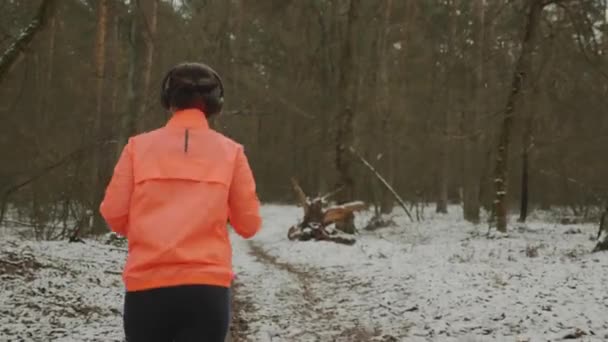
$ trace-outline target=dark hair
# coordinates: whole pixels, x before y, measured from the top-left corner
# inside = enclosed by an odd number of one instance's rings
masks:
[[[201,63],[183,63],[173,67],[164,78],[161,85],[161,104],[166,109],[174,108],[181,109],[197,108],[204,112],[208,116],[218,114],[221,110],[223,105],[224,91],[222,81],[218,74],[210,67]]]

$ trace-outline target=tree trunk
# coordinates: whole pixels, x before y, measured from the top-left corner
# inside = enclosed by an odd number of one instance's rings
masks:
[[[337,199],[339,203],[345,203],[354,199],[354,192],[355,186],[354,177],[352,173],[352,158],[349,152],[349,147],[353,145],[354,141],[354,125],[356,112],[355,111],[357,92],[357,77],[355,55],[354,51],[355,45],[358,39],[357,31],[354,27],[359,14],[360,0],[350,0],[348,15],[346,26],[346,36],[341,47],[340,64],[340,71],[338,85],[338,109],[336,114],[336,118],[335,165],[338,176],[338,187],[343,188]],[[355,233],[354,221],[349,220],[339,227],[347,233]]]
[[[530,181],[530,154],[534,147],[534,126],[542,108],[546,108],[547,101],[546,96],[546,92],[540,89],[541,76],[544,70],[548,69],[552,69],[554,58],[547,57],[540,63],[537,80],[533,86],[530,98],[526,102],[527,104],[523,119],[522,147],[521,154],[522,162],[520,204],[520,213],[519,222],[526,222],[529,213],[530,195],[530,191],[529,187]],[[555,53],[555,47],[553,44],[550,51],[546,52],[550,57]]]
[[[46,77],[43,83],[43,87],[40,102],[42,104],[41,109],[41,121],[40,125],[43,127],[49,127],[51,114],[53,111],[51,107],[55,107],[53,101],[48,101],[51,97],[53,87],[52,84],[54,66],[55,48],[56,42],[57,24],[56,15],[53,14],[49,20],[49,49],[48,49]]]
[[[449,147],[448,137],[449,131],[449,111],[448,109],[452,103],[450,96],[451,91],[449,88],[444,91],[448,94],[447,99],[448,104],[442,114],[441,127],[442,125],[441,135],[439,139],[438,164],[437,181],[436,213],[447,214],[448,212],[448,188],[449,166],[449,155],[448,151]],[[446,73],[450,72],[449,67],[446,67]],[[449,81],[449,76],[446,77]]]
[[[522,167],[521,192],[520,211],[520,215],[519,222],[526,222],[528,214],[529,196],[529,164],[528,148],[523,146],[522,157]]]
[[[529,154],[533,146],[533,124],[535,112],[535,104],[538,99],[538,90],[535,86],[535,90],[529,104],[527,112],[525,114],[522,141],[522,165],[521,184],[520,213],[519,222],[526,222],[529,211]],[[534,101],[534,103],[530,102]]]
[[[145,119],[147,103],[151,77],[153,62],[155,44],[154,42],[157,28],[158,6],[159,0],[151,0],[151,7],[149,10],[149,15],[143,15],[148,19],[146,20],[147,26],[143,27],[143,39],[145,50],[143,58],[142,75],[142,80],[140,101],[139,102],[136,121],[138,125],[138,131],[143,131],[143,126],[146,121]]]
[[[111,99],[110,101],[111,105],[111,111],[114,116],[118,115],[119,110],[118,109],[119,103],[120,79],[121,67],[124,56],[123,55],[123,50],[121,45],[120,32],[120,17],[118,11],[114,11],[113,34],[113,73],[112,82],[113,80]]]
[[[382,122],[380,134],[381,144],[382,150],[379,152],[383,155],[382,162],[384,166],[385,174],[388,183],[393,184],[393,179],[394,171],[392,146],[393,144],[393,131],[392,114],[393,110],[390,103],[390,92],[388,72],[388,66],[389,62],[387,56],[389,33],[390,35],[390,20],[393,4],[393,0],[386,0],[384,3],[384,19],[380,41],[378,61],[379,61],[379,67],[378,74],[380,86],[378,88],[378,106]],[[394,200],[389,191],[381,188],[380,211],[383,213],[389,213],[393,210]]]
[[[445,67],[447,89],[445,90],[447,105],[446,107],[442,109],[442,120],[440,120],[442,128],[439,144],[438,163],[439,167],[437,177],[438,191],[436,205],[436,213],[447,214],[448,212],[448,191],[449,165],[450,123],[450,111],[455,102],[452,99],[454,90],[450,89],[450,81],[452,77],[449,75],[453,72],[450,61],[446,61],[447,65]]]
[[[50,86],[53,77],[55,49],[56,41],[57,23],[56,16],[52,15],[49,25],[50,27],[49,48],[48,55],[48,62],[46,79],[46,83],[47,87]]]
[[[521,46],[521,51],[515,67],[511,88],[507,100],[499,135],[495,165],[494,179],[495,187],[495,212],[497,231],[506,232],[507,228],[508,202],[507,193],[508,163],[510,139],[513,122],[513,117],[520,105],[522,95],[527,79],[532,67],[532,56],[536,39],[537,29],[543,9],[543,0],[531,0],[528,6],[528,11],[527,20]]]
[[[439,154],[439,167],[440,167],[438,179],[439,186],[439,192],[437,201],[436,206],[436,213],[447,214],[448,212],[448,188],[449,166],[448,139],[446,131],[446,136],[442,138],[442,141]]]
[[[137,105],[136,92],[137,82],[136,71],[138,68],[137,43],[138,23],[138,16],[136,12],[138,9],[137,1],[132,1],[130,4],[129,15],[129,26],[128,61],[127,84],[127,92],[126,96],[127,100],[126,112],[122,117],[120,126],[117,146],[116,157],[118,159],[129,138],[135,131],[137,117],[136,116]]]
[[[484,68],[485,30],[485,14],[486,0],[475,0],[476,20],[476,32],[475,43],[476,47],[474,91],[474,102],[472,110],[470,112],[468,136],[464,142],[464,164],[463,205],[463,213],[465,220],[477,224],[480,220],[480,207],[481,169],[480,148],[479,144],[480,136],[479,118],[482,114],[484,109],[484,85],[485,81]]]
[[[340,202],[348,202],[354,198],[354,178],[352,174],[352,159],[349,153],[348,148],[354,143],[354,128],[356,97],[356,85],[357,81],[355,69],[356,68],[355,57],[353,50],[358,37],[354,25],[358,15],[360,0],[351,0],[348,13],[348,17],[346,31],[346,37],[341,48],[340,71],[338,86],[338,91],[339,97],[338,102],[339,106],[336,117],[336,123],[337,127],[335,145],[335,164],[338,175],[338,186],[344,189],[338,197]]]
[[[449,187],[450,149],[451,119],[452,111],[455,105],[454,96],[455,91],[451,88],[455,70],[454,66],[456,58],[455,47],[455,40],[457,25],[456,12],[458,8],[458,1],[453,0],[450,6],[449,40],[447,43],[448,49],[445,63],[446,73],[446,88],[448,106],[444,109],[443,118],[443,132],[440,143],[439,154],[438,194],[436,209],[436,213],[448,214]]]
[[[53,14],[53,9],[56,3],[56,0],[43,0],[38,9],[36,14],[32,19],[27,27],[24,28],[18,38],[5,50],[0,58],[0,82],[1,82],[29,45],[34,38],[46,24],[48,20]]]
[[[95,48],[95,82],[96,86],[95,111],[93,133],[96,139],[100,139],[102,114],[103,89],[105,73],[105,58],[107,22],[107,0],[99,0],[97,10],[97,22]],[[94,178],[97,178],[97,171],[94,169]]]
[[[94,141],[100,141],[102,138],[102,125],[103,93],[105,74],[105,66],[106,62],[105,58],[107,25],[107,17],[108,7],[107,0],[99,0],[97,6],[97,22],[95,46],[95,85],[96,89],[95,96],[95,111],[93,123],[93,131],[92,133]],[[94,214],[93,229],[93,233],[103,233],[106,229],[103,223],[103,220],[98,212],[98,208],[103,196],[103,191],[105,186],[102,182],[103,178],[102,166],[103,151],[100,147],[93,150],[92,163],[92,175],[91,179],[92,189],[91,196],[92,210]]]

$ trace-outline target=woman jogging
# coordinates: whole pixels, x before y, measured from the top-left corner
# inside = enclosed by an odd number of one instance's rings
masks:
[[[113,231],[128,238],[128,256],[123,275],[126,288],[124,311],[124,325],[127,342],[143,342],[224,341],[229,325],[230,289],[232,278],[232,253],[227,228],[228,220],[238,234],[248,239],[260,230],[261,221],[254,179],[242,146],[209,128],[207,119],[221,112],[224,99],[224,90],[221,79],[215,71],[206,65],[197,63],[183,63],[172,68],[161,83],[161,104],[173,114],[166,127],[131,138],[122,152],[100,208],[101,213]]]

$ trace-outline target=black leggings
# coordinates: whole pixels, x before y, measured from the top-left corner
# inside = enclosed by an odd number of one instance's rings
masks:
[[[127,342],[224,342],[228,330],[230,318],[230,289],[221,287],[200,285],[179,286],[126,293],[124,311],[124,326]]]

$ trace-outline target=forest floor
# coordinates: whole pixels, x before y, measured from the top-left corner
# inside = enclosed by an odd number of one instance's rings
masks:
[[[263,208],[264,228],[255,239],[247,241],[234,237],[234,259],[236,274],[233,332],[233,341],[555,341],[571,338],[580,341],[608,341],[608,253],[590,253],[596,243],[589,238],[596,233],[596,225],[560,225],[551,216],[533,217],[525,227],[514,222],[508,235],[491,233],[488,239],[486,225],[474,226],[462,220],[459,208],[452,207],[449,215],[427,214],[427,219],[419,223],[411,223],[399,215],[394,217],[397,226],[372,232],[362,231],[354,247],[324,242],[293,242],[286,240],[287,230],[301,215],[301,209],[289,206],[267,205]],[[123,290],[120,273],[126,255],[123,248],[92,241],[81,243],[25,241],[5,231],[0,237],[0,341],[122,341],[122,322],[121,318]],[[356,220],[363,225],[370,214],[363,214]]]

